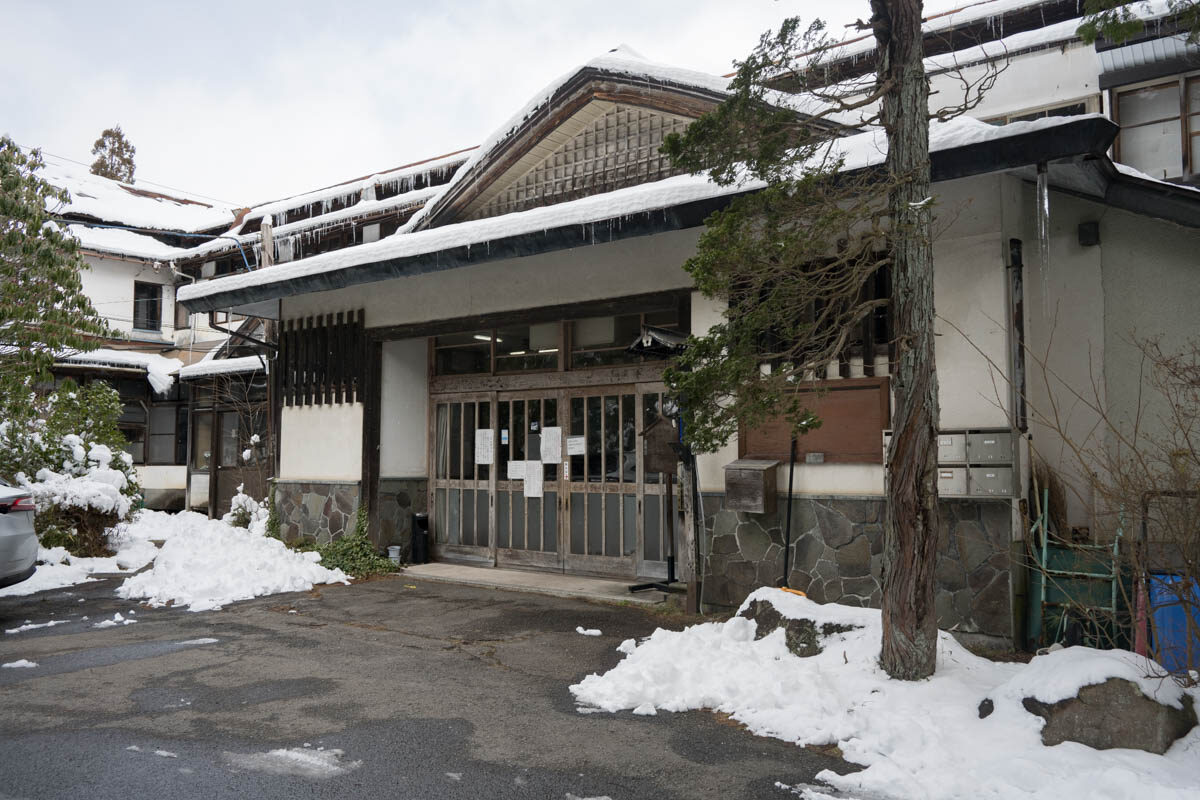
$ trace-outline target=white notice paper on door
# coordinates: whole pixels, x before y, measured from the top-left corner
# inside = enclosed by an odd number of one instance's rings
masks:
[[[484,465],[489,465],[494,463],[494,437],[492,429],[478,429],[475,431],[474,454],[474,458],[475,464]]]
[[[567,438],[567,455],[586,455],[586,441],[584,436],[571,436]]]
[[[525,461],[509,461],[507,464],[507,480],[521,480],[525,479]]]
[[[561,427],[546,427],[541,430],[540,453],[542,462],[549,464],[557,464],[561,462]]]
[[[541,462],[531,461],[527,461],[525,464],[524,497],[531,498],[539,498],[543,497],[543,471]]]

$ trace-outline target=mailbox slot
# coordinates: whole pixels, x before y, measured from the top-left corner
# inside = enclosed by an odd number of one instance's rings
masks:
[[[968,482],[967,475],[967,469],[963,467],[939,467],[937,471],[937,483],[939,496],[966,496]]]
[[[1013,493],[1013,471],[1011,467],[971,467],[970,472],[970,495],[977,496],[1011,497]]]
[[[967,435],[967,455],[971,463],[1001,463],[1008,464],[1013,462],[1013,444],[1011,432],[1000,431],[996,432],[972,433]]]
[[[777,460],[749,459],[740,459],[725,466],[725,509],[733,511],[752,513],[772,513],[776,510],[777,500]]]

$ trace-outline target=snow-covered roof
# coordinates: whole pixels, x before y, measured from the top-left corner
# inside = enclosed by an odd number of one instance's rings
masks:
[[[78,224],[67,225],[67,232],[77,240],[82,249],[104,253],[113,253],[126,256],[156,260],[168,260],[177,258],[182,249],[167,245],[149,235],[116,228],[104,228]]]
[[[185,380],[218,375],[245,373],[266,370],[266,360],[259,356],[254,355],[242,357],[225,359],[204,359],[196,363],[178,369],[178,376],[181,380]]]
[[[184,364],[180,359],[168,358],[157,354],[104,348],[94,350],[61,356],[57,360],[74,364],[128,368],[139,368],[145,370],[149,382],[156,393],[165,394],[174,383],[174,374]]]
[[[456,247],[488,247],[488,243],[509,237],[575,225],[580,226],[581,244],[608,240],[604,224],[611,229],[620,228],[623,219],[692,202],[760,189],[764,185],[754,180],[731,186],[716,185],[705,175],[683,175],[506,215],[465,221],[408,233],[401,232],[380,241],[274,266],[267,270],[232,275],[180,288],[176,297],[183,303],[246,288],[280,284],[302,277],[333,274],[363,264],[428,255]],[[1103,117],[1095,114],[1078,117],[1052,117],[1002,126],[990,125],[966,116],[930,125],[930,149],[932,153],[1014,137]],[[881,131],[872,131],[831,141],[836,155],[843,159],[843,169],[850,170],[882,163],[886,157],[886,135]]]
[[[172,190],[168,193],[148,185],[128,184],[91,174],[88,167],[43,154],[45,166],[39,173],[46,181],[69,192],[71,199],[65,207],[53,200],[47,209],[55,213],[87,215],[107,222],[165,231],[194,231],[231,226],[236,218],[234,206]]]
[[[543,88],[523,107],[492,132],[458,170],[452,179],[441,187],[439,192],[401,228],[402,232],[414,231],[421,227],[430,213],[437,208],[441,200],[452,193],[460,183],[469,179],[477,165],[484,161],[520,129],[529,120],[548,106],[558,93],[577,76],[587,71],[594,71],[631,79],[651,85],[698,89],[710,94],[723,95],[728,92],[729,78],[698,71],[650,61],[626,45],[620,46],[561,75]]]

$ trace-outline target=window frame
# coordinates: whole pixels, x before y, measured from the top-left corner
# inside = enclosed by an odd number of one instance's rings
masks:
[[[1194,85],[1200,85],[1200,71],[1192,71],[1165,78],[1157,78],[1141,82],[1114,87],[1110,89],[1112,119],[1122,130],[1157,125],[1178,119],[1179,133],[1180,159],[1182,174],[1178,176],[1169,176],[1162,179],[1170,181],[1191,181],[1200,176],[1200,164],[1192,162],[1192,140],[1200,137],[1200,100],[1193,108],[1189,103],[1189,89]],[[1175,115],[1127,126],[1122,123],[1120,117],[1120,102],[1123,95],[1150,89],[1175,86],[1178,91],[1179,108]],[[1126,165],[1121,152],[1122,144],[1121,132],[1113,143],[1113,160]],[[1195,129],[1190,129],[1188,123],[1195,120]]]
[[[133,308],[132,329],[137,331],[162,333],[163,293],[163,284],[135,280],[133,294]],[[150,297],[139,297],[139,293],[149,293],[148,289],[154,291],[153,306],[154,313],[152,319],[146,314],[148,307],[144,304],[152,301]],[[154,322],[153,326],[138,323],[149,323]]]

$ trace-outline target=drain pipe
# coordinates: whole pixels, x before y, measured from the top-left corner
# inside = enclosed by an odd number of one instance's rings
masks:
[[[785,541],[783,573],[778,584],[779,588],[788,588],[788,578],[790,571],[790,555],[792,522],[794,473],[796,458],[796,446],[797,442],[794,432],[790,441],[789,462],[789,470],[785,532]]]

